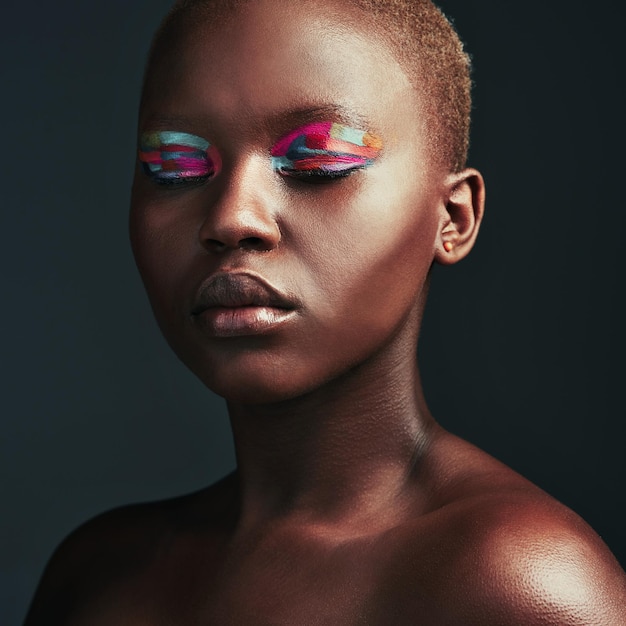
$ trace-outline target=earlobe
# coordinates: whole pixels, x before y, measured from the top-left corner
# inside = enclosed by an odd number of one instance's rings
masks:
[[[441,222],[439,237],[436,246],[435,261],[443,265],[450,265],[456,263],[467,255],[472,248],[476,239],[483,216],[485,200],[485,187],[482,175],[475,169],[469,168],[450,176],[446,184],[447,194]]]

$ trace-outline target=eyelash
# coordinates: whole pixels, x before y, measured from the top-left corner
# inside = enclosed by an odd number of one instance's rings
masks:
[[[365,165],[360,165],[342,170],[332,171],[321,168],[317,169],[301,170],[277,169],[276,172],[284,178],[294,180],[308,184],[327,184],[342,179],[346,178],[358,171],[364,169]],[[190,186],[190,187],[202,185],[215,177],[216,173],[215,171],[203,176],[165,176],[156,172],[152,172],[144,165],[144,170],[146,174],[153,182],[159,186],[172,188],[177,187]]]
[[[306,183],[313,184],[322,184],[331,182],[348,177],[358,171],[364,169],[364,165],[340,171],[331,171],[322,169],[306,170],[277,170],[278,173],[285,178],[292,179]]]
[[[148,175],[158,186],[173,187],[186,185],[193,186],[199,185],[204,183],[216,175],[213,173],[201,176],[175,176],[169,177],[159,176],[158,174],[148,173]]]

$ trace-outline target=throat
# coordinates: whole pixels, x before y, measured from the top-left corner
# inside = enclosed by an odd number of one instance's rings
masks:
[[[410,397],[403,397],[388,386],[380,397],[351,397],[344,387],[339,403],[331,398],[311,397],[288,402],[279,407],[255,407],[229,406],[238,464],[237,474],[242,524],[252,526],[268,520],[290,516],[326,524],[368,528],[377,525],[392,524],[420,501],[419,476],[420,464],[427,452],[435,425],[428,412],[420,389],[412,388]]]

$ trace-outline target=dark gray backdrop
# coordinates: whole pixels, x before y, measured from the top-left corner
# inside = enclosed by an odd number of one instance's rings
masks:
[[[50,551],[72,528],[98,512],[120,504],[180,494],[211,482],[234,466],[223,402],[208,392],[176,361],[158,334],[133,265],[126,234],[126,217],[134,154],[134,124],[142,66],[151,34],[170,3],[166,0],[59,0],[53,2],[13,3],[2,9],[2,192],[0,257],[2,264],[2,354],[0,624],[19,624]],[[501,0],[447,0],[441,4],[455,19],[475,61],[475,109],[471,163],[484,171],[488,186],[487,218],[476,249],[464,263],[435,273],[420,355],[430,407],[444,425],[490,451],[583,515],[626,564],[624,425],[623,235],[625,231],[623,169],[624,112],[622,35],[614,1],[532,0],[507,4]]]

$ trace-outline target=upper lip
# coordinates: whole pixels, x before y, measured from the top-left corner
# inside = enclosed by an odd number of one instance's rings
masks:
[[[263,278],[255,274],[247,272],[222,272],[213,275],[203,282],[196,295],[192,311],[192,315],[197,315],[208,309],[220,307],[230,308],[250,306],[269,307],[292,309],[297,308],[297,302],[294,298],[287,296],[271,285]]]

